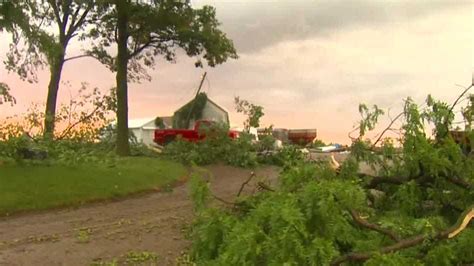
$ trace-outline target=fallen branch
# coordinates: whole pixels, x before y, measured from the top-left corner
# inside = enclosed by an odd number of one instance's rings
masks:
[[[362,262],[367,260],[371,258],[374,254],[378,253],[385,254],[394,252],[421,244],[426,240],[430,239],[430,236],[423,234],[401,240],[396,243],[392,245],[386,246],[380,249],[375,251],[365,252],[352,252],[334,259],[331,263],[331,265],[339,265],[347,261],[355,261]],[[464,212],[460,215],[456,223],[451,227],[445,230],[439,232],[431,239],[439,241],[446,239],[450,239],[458,235],[461,231],[465,229],[469,223],[474,217],[474,205],[472,205]]]
[[[236,203],[225,200],[213,194],[211,194],[213,198],[225,204],[235,206],[236,204]]]
[[[371,178],[369,183],[364,187],[369,188],[376,188],[378,185],[386,183],[399,185],[404,183],[405,182],[415,178],[417,177],[406,178],[408,177],[396,176],[387,177],[379,176],[372,176],[364,174],[359,174],[359,177],[363,178],[364,177],[369,177]]]
[[[410,177],[394,176],[385,177],[381,176],[372,176],[365,174],[359,174],[359,178],[367,177],[371,178],[369,182],[365,187],[368,188],[375,188],[379,185],[388,183],[389,184],[400,185],[411,180],[417,179],[417,183],[421,183],[422,184],[427,183],[434,180],[433,178],[425,176],[426,177],[414,176]],[[468,189],[473,189],[474,185],[463,179],[454,177],[446,177],[447,181],[461,188]]]
[[[271,191],[269,192],[274,192],[276,191],[264,183],[262,182],[258,182],[257,184],[260,189],[262,190]]]
[[[453,113],[454,108],[456,107],[459,102],[467,93],[474,85],[474,79],[472,84],[463,91],[456,99],[451,106],[448,113],[449,114]],[[447,136],[449,132],[449,123],[448,116],[447,116],[444,122],[444,126],[446,130],[446,132],[444,136],[442,136],[443,138]]]
[[[455,101],[450,108],[449,112],[451,113],[454,109],[455,107],[459,102],[474,85],[474,81],[473,80],[473,85],[472,83],[469,87],[465,88],[465,89],[458,97]]]
[[[459,178],[452,177],[448,177],[447,180],[453,184],[458,186],[462,188],[469,189],[467,190],[472,189],[473,185],[467,181]]]
[[[383,234],[389,237],[396,242],[400,241],[400,239],[395,233],[388,229],[383,228],[376,224],[369,223],[369,222],[362,218],[360,216],[357,211],[353,210],[349,211],[354,221],[359,225],[366,228]]]
[[[255,173],[253,172],[252,171],[249,177],[241,186],[237,194],[237,197],[239,197],[243,191],[244,187],[251,181],[254,176],[255,178]]]
[[[57,139],[57,140],[61,140],[65,138],[70,132],[72,129],[78,125],[87,121],[94,116],[94,115],[100,108],[100,106],[95,107],[90,113],[83,117],[79,119],[79,120],[72,124],[69,124],[68,126],[61,134]]]

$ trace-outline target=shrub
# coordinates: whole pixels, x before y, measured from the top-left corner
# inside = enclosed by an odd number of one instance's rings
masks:
[[[252,140],[251,135],[243,134],[238,138],[233,140],[228,135],[228,126],[221,124],[216,124],[200,133],[206,135],[205,139],[196,143],[185,141],[179,139],[169,144],[165,148],[164,153],[173,159],[186,164],[194,163],[198,165],[206,165],[219,162],[223,162],[230,165],[242,167],[254,167],[257,163],[256,156],[254,148],[252,144]]]

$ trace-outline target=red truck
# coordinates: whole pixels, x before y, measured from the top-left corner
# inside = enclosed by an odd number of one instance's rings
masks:
[[[204,132],[206,128],[210,128],[216,122],[205,120],[198,120],[195,124],[193,129],[159,129],[155,130],[154,135],[154,143],[161,145],[166,145],[178,138],[188,141],[193,142],[197,142],[206,138]],[[237,131],[229,130],[228,134],[230,138],[234,139],[239,137],[239,132]]]

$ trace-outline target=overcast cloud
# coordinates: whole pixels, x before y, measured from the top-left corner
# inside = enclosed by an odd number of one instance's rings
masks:
[[[192,2],[197,6],[207,4],[215,6],[224,29],[234,40],[241,53],[254,52],[283,41],[295,41],[313,38],[323,38],[333,33],[360,28],[377,28],[388,23],[401,23],[416,19],[430,14],[455,8],[470,8],[470,1],[439,1],[435,0],[421,1],[412,0],[366,1],[339,0],[311,1],[296,0],[292,1],[262,1],[258,0],[236,1],[202,1],[196,0]]]

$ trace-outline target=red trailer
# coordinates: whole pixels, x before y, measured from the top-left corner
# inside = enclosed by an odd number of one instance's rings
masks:
[[[288,138],[290,142],[294,144],[305,145],[312,143],[317,137],[317,130],[315,129],[292,129],[288,130]]]
[[[312,143],[317,137],[317,129],[290,129],[280,128],[276,128],[272,130],[272,136],[284,143],[289,143],[302,145],[306,145]],[[258,131],[259,135],[267,134],[265,129],[259,129]]]

